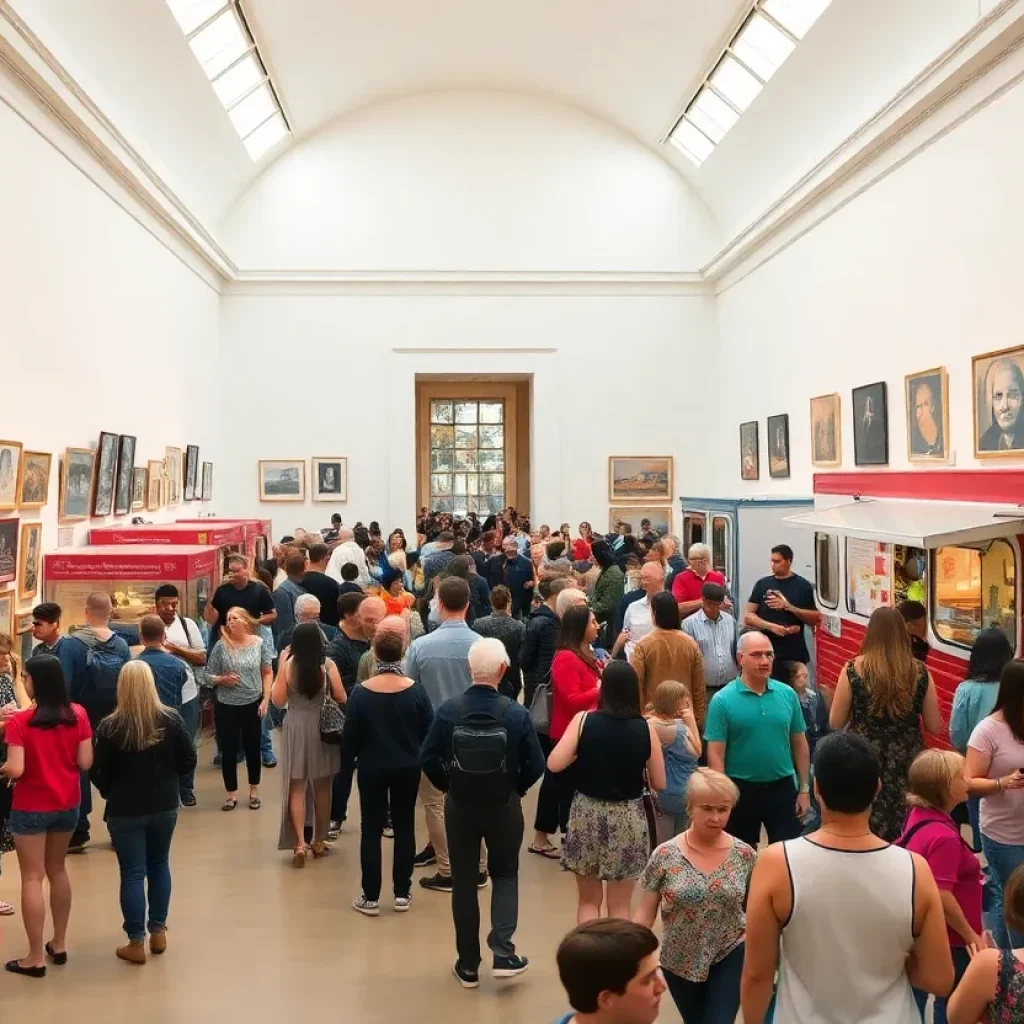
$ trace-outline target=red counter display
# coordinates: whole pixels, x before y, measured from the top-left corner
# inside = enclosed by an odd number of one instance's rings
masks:
[[[223,525],[174,523],[95,528],[90,531],[89,541],[93,545],[132,545],[136,544],[157,545],[214,545],[220,552],[220,575],[226,575],[226,558],[232,554],[244,553],[244,527],[241,522],[233,521]],[[247,554],[251,568],[253,556]]]
[[[271,527],[271,520],[258,518],[240,519],[208,517],[204,518],[184,518],[177,520],[179,524],[204,525],[214,528],[222,528],[241,524],[243,528],[244,540],[243,552],[260,562],[266,560],[270,549]]]

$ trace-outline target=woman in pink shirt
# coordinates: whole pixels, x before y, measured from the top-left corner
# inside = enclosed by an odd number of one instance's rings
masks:
[[[911,809],[904,831],[896,844],[922,856],[927,861],[940,891],[957,984],[965,973],[974,952],[986,945],[982,937],[982,872],[978,859],[963,838],[951,815],[951,810],[966,798],[965,759],[957,752],[929,749],[919,754],[909,768],[907,802]],[[946,1024],[946,998],[935,996],[934,1024]],[[914,996],[923,1018],[929,993],[914,988]]]
[[[80,771],[88,770],[92,763],[91,728],[84,708],[69,701],[60,660],[48,654],[29,658],[24,667],[25,690],[35,705],[8,719],[6,728],[7,760],[0,770],[5,777],[16,780],[10,823],[22,879],[22,911],[30,948],[27,957],[7,962],[4,968],[13,973],[41,979],[46,973],[44,953],[58,966],[67,963],[65,940],[71,905],[71,886],[64,864],[66,852],[78,819],[80,796]],[[51,912],[54,928],[53,941],[43,944],[45,913],[43,879],[49,879]]]

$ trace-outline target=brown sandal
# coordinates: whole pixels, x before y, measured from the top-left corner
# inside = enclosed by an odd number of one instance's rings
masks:
[[[316,841],[312,843],[311,848],[312,854],[315,859],[319,859],[327,856],[329,852],[329,848],[324,841]]]
[[[304,868],[306,863],[306,848],[304,844],[295,847],[292,863],[294,867],[298,869]]]

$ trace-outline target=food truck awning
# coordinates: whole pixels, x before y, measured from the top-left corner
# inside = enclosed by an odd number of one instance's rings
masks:
[[[949,544],[972,544],[1024,532],[1024,511],[1012,507],[1000,508],[989,505],[879,499],[863,499],[844,504],[784,518],[787,524],[826,533],[874,541],[903,544],[930,549]]]

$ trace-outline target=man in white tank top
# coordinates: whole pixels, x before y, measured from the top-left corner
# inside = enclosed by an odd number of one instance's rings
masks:
[[[870,807],[880,787],[879,760],[866,739],[847,733],[836,733],[820,741],[815,756],[815,791],[821,806],[821,828],[808,836],[772,845],[761,853],[753,873],[748,901],[745,961],[740,993],[744,1024],[762,1024],[771,999],[776,966],[780,974],[774,1024],[921,1024],[910,985],[946,997],[953,986],[954,974],[939,891],[925,859],[870,833]]]

